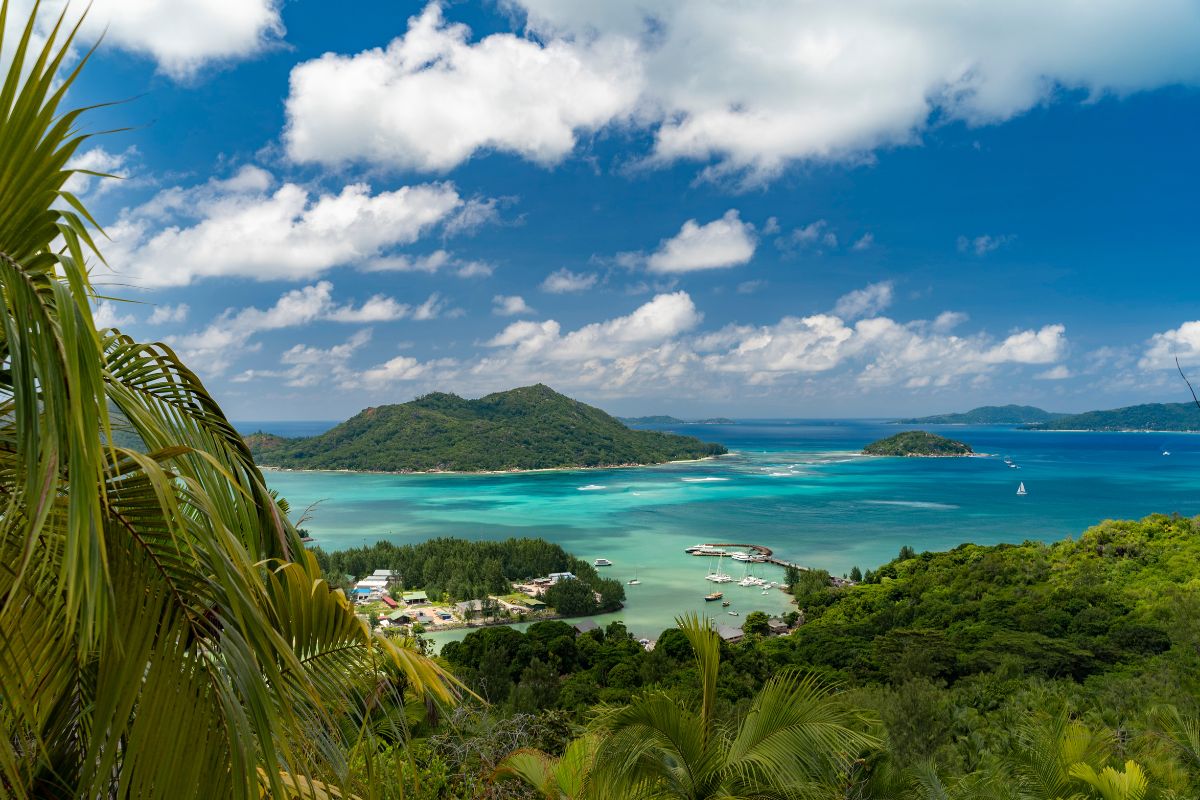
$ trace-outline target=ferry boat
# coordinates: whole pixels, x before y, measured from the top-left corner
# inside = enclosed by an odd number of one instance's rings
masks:
[[[686,553],[697,556],[722,556],[728,554],[721,548],[706,544],[699,544],[684,549]]]
[[[721,600],[723,596],[723,593],[719,591],[716,591],[704,596],[705,601],[708,602]]]
[[[603,567],[612,566],[612,562],[605,558],[598,558],[594,560],[594,567]]]

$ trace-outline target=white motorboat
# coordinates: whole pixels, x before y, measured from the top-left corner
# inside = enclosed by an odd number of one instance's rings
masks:
[[[605,558],[598,558],[594,560],[594,567],[605,567],[612,566],[612,562]]]

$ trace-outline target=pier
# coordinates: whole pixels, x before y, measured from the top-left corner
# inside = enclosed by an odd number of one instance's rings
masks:
[[[759,563],[769,563],[786,568],[791,567],[803,571],[808,571],[808,567],[775,556],[771,548],[760,545],[744,543],[704,543],[705,547],[718,548],[733,548],[750,552],[760,559]],[[726,551],[710,552],[696,551],[691,555],[706,556],[717,556],[728,555]]]

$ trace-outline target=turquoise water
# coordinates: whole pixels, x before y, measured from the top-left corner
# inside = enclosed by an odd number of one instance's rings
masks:
[[[642,585],[628,588],[626,609],[598,620],[621,619],[638,635],[654,636],[682,611],[709,613],[722,623],[738,625],[750,610],[781,612],[790,607],[784,593],[726,584],[722,588],[741,617],[733,619],[701,598],[714,587],[703,578],[713,561],[686,555],[682,549],[698,542],[746,542],[770,546],[779,556],[841,575],[857,564],[864,570],[891,559],[902,545],[940,551],[967,541],[986,543],[1052,540],[1074,535],[1104,518],[1136,518],[1156,511],[1200,515],[1200,437],[1186,434],[1035,432],[993,427],[948,427],[938,430],[993,456],[961,459],[890,459],[855,455],[866,443],[902,429],[882,422],[780,420],[665,428],[724,443],[732,454],[712,461],[642,468],[493,475],[380,475],[337,473],[268,472],[267,481],[298,509],[320,500],[308,527],[323,548],[336,549],[386,539],[403,543],[449,535],[478,539],[528,535],[544,537],[589,560],[602,556],[615,562],[606,572],[624,581],[636,574]],[[290,435],[320,431],[320,422],[300,428],[262,422]],[[780,581],[783,569],[757,564],[761,577]],[[740,579],[744,565],[726,562],[726,572]],[[1016,496],[1018,482],[1024,482],[1029,494]]]

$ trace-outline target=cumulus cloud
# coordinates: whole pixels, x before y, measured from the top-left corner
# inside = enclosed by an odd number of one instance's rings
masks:
[[[839,245],[836,233],[830,229],[828,222],[824,219],[820,219],[802,227],[796,228],[787,236],[776,240],[777,247],[783,250],[795,248],[835,248]]]
[[[971,238],[964,236],[959,236],[957,240],[957,248],[960,253],[971,253],[979,258],[1011,242],[1015,237],[1009,234],[999,235],[991,235],[985,234]]]
[[[416,308],[382,295],[375,295],[360,305],[334,302],[332,282],[322,281],[315,284],[286,292],[269,308],[246,307],[239,309],[227,309],[202,330],[167,339],[193,367],[212,374],[222,374],[240,356],[259,349],[253,338],[256,333],[304,326],[319,321],[332,321],[346,323],[386,322],[402,319],[424,320],[436,318],[445,305],[437,293]]]
[[[687,220],[676,236],[662,241],[657,250],[648,257],[646,264],[650,271],[664,273],[679,273],[729,267],[748,263],[753,256],[757,243],[753,225],[740,219],[737,210],[730,209],[723,217],[702,225],[694,219]]]
[[[768,325],[730,325],[713,331],[696,332],[701,316],[685,291],[657,296],[629,315],[564,332],[556,320],[513,322],[487,343],[498,352],[464,365],[462,376],[490,389],[507,380],[553,380],[556,385],[583,387],[609,394],[663,389],[704,393],[737,392],[743,386],[799,386],[818,374],[828,391],[939,387],[985,379],[997,370],[1055,364],[1066,352],[1065,330],[1061,324],[1017,332],[1000,339],[983,332],[961,337],[922,319],[904,323],[880,316],[852,323],[834,314],[787,317]]]
[[[365,183],[348,184],[337,193],[316,195],[298,184],[287,182],[278,185],[269,171],[246,165],[228,179],[214,179],[195,187],[166,189],[141,206],[123,211],[107,231],[113,241],[105,250],[110,262],[124,270],[121,276],[142,287],[182,286],[208,277],[243,277],[258,280],[304,280],[341,265],[374,266],[389,248],[410,244],[461,206],[462,200],[451,183],[415,185],[375,194]]]
[[[123,313],[117,303],[110,301],[100,301],[93,311],[93,320],[98,329],[122,327],[137,322],[133,315]]]
[[[574,149],[577,131],[594,130],[631,111],[639,93],[640,81],[634,43],[620,38],[542,42],[506,33],[494,34],[472,44],[467,26],[445,23],[439,4],[432,3],[410,20],[407,32],[387,45],[350,56],[328,54],[296,66],[291,73],[284,139],[289,156],[297,161],[330,164],[365,161],[406,169],[445,172],[481,150],[503,150],[542,164],[554,164]]]
[[[64,189],[77,195],[86,195],[95,187],[97,196],[104,189],[118,185],[125,176],[125,170],[137,154],[136,148],[131,147],[119,153],[113,153],[100,146],[96,146],[74,156],[67,165],[68,169],[81,170],[71,175],[64,185]],[[114,176],[104,180],[87,172]]]
[[[1061,364],[1034,375],[1035,378],[1041,380],[1063,380],[1073,377],[1071,370],[1065,365]]]
[[[416,256],[405,254],[396,254],[372,259],[363,264],[360,269],[367,272],[417,272],[431,274],[441,271],[450,271],[462,278],[485,277],[490,276],[495,269],[492,265],[476,260],[462,260],[444,250],[440,249],[427,254]]]
[[[502,316],[528,315],[534,313],[534,309],[528,306],[525,300],[520,296],[515,295],[511,296],[499,295],[493,296],[493,313]]]
[[[180,303],[176,305],[167,304],[156,306],[148,320],[150,324],[182,323],[186,320],[190,311],[189,305],[185,303]]]
[[[246,58],[279,41],[284,33],[277,0],[94,0],[87,4],[72,3],[68,9],[74,15],[87,11],[82,33],[85,40],[94,40],[103,34],[105,46],[118,48],[151,58],[162,72],[176,79],[187,79],[208,64]],[[64,6],[65,0],[43,2],[38,29],[44,34],[48,32]],[[33,5],[32,0],[17,0],[9,4],[9,26],[24,24]]]
[[[890,280],[871,284],[864,288],[847,293],[837,300],[834,311],[836,315],[845,319],[855,319],[865,316],[872,316],[885,309],[892,304],[893,296],[893,284]]]
[[[1176,357],[1183,364],[1200,364],[1200,320],[1183,322],[1179,327],[1153,335],[1138,363],[1144,369],[1157,369],[1174,368]]]
[[[589,273],[575,273],[566,268],[562,268],[548,275],[540,285],[542,291],[553,294],[562,294],[583,292],[592,288],[598,283],[598,275]]]
[[[858,252],[866,251],[874,245],[874,236],[872,233],[868,232],[855,241],[851,247],[851,250]]]
[[[350,55],[328,55],[293,69],[285,141],[293,159],[326,163],[357,161],[428,170],[447,170],[481,151],[500,150],[546,165],[568,156],[580,136],[608,126],[631,125],[649,132],[654,142],[645,162],[660,165],[684,158],[705,163],[708,177],[736,175],[749,184],[769,179],[797,160],[867,159],[876,148],[916,143],[934,119],[988,125],[1069,94],[1090,99],[1200,80],[1200,16],[1191,0],[1165,0],[1151,4],[1038,2],[960,4],[957,0],[931,0],[916,10],[883,0],[791,4],[754,0],[732,6],[719,0],[613,0],[603,3],[563,3],[558,0],[511,0],[505,7],[525,12],[523,37],[501,32],[473,41],[465,27],[444,22],[438,3],[411,20],[408,32],[385,47]]]

